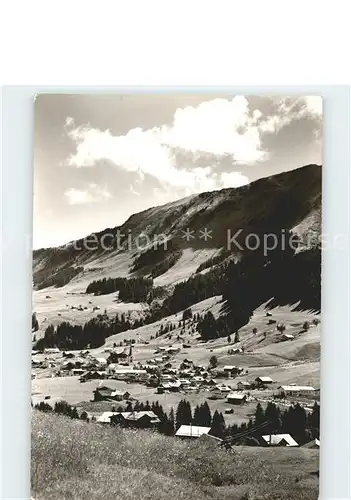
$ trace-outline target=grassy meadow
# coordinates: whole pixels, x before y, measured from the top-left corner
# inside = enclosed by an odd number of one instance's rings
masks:
[[[44,414],[34,410],[32,420],[32,465],[31,476],[33,497],[37,500],[135,500],[164,500],[168,498],[177,499],[211,500],[313,500],[318,498],[318,451],[307,449],[236,447],[229,451],[216,447],[212,443],[183,441],[148,431],[123,430],[70,419],[62,416]]]

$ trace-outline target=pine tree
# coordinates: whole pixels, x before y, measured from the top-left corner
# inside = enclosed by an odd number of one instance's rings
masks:
[[[36,315],[35,311],[32,315],[32,332],[34,332],[38,331],[39,327],[39,325]]]
[[[217,357],[213,355],[213,357],[212,355],[209,361],[210,363],[210,367],[213,368],[217,367],[218,363],[218,361]]]
[[[269,423],[265,429],[265,432],[270,434],[274,433],[278,433],[281,431],[282,425],[280,410],[274,403],[270,402],[267,405],[265,412],[265,419],[270,422]]]
[[[175,431],[175,419],[174,410],[172,406],[168,419],[169,423],[169,435],[174,435]]]
[[[255,426],[257,426],[265,422],[266,420],[264,413],[264,411],[260,403],[258,403],[256,409],[255,414],[255,418],[254,422]]]
[[[239,333],[240,332],[236,331],[235,336],[235,341],[233,342],[237,343],[240,342],[240,338]]]
[[[200,421],[201,421],[200,425],[210,427],[212,422],[212,418],[210,409],[208,404],[206,401],[200,406],[199,410],[200,416]]]
[[[193,424],[196,425],[202,425],[200,410],[200,409],[199,405],[196,405],[194,412],[193,420]]]
[[[216,410],[213,416],[211,431],[210,430],[211,435],[221,438],[223,438],[225,434],[225,421],[223,415]]]
[[[178,405],[176,412],[176,426],[178,430],[181,425],[190,425],[192,422],[192,417],[191,406],[189,402],[185,400],[181,400]]]

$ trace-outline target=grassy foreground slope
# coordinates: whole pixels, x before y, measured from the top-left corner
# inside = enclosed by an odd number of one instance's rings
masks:
[[[230,452],[207,443],[182,441],[146,431],[120,430],[33,411],[32,434],[32,494],[36,500],[112,500],[116,499],[123,500],[164,500],[170,497],[175,500],[182,499],[205,500],[209,499],[234,500],[313,500],[318,498],[318,479],[315,474],[318,469],[318,451],[307,449],[234,447]]]

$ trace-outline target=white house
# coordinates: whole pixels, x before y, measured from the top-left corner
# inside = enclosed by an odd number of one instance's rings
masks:
[[[310,386],[287,385],[286,385],[282,386],[281,386],[277,389],[281,389],[284,394],[288,396],[309,396],[313,395],[316,391],[314,387]]]

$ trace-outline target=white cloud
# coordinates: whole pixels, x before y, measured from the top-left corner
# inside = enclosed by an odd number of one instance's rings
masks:
[[[75,122],[73,117],[67,117],[65,121],[65,127],[69,127],[74,126],[74,124]]]
[[[90,193],[86,191],[81,190],[74,188],[68,188],[70,189],[66,190],[64,194],[67,198],[70,205],[84,204],[89,203],[93,201],[93,199]]]
[[[323,101],[320,96],[304,96],[300,97],[293,97],[273,98],[272,101],[274,105],[274,111],[259,123],[259,130],[265,133],[275,133],[277,132],[294,121],[309,117],[315,120],[317,129],[321,128],[323,108],[322,110]]]
[[[243,96],[237,96],[230,100],[220,98],[206,101],[195,107],[178,108],[174,114],[172,124],[145,130],[138,128],[131,129],[126,135],[115,136],[108,130],[101,130],[87,126],[76,126],[73,118],[66,118],[66,131],[76,146],[76,152],[65,161],[68,165],[78,167],[93,167],[99,160],[107,160],[129,172],[138,173],[137,183],[142,183],[146,174],[154,177],[163,185],[185,190],[192,193],[245,184],[249,180],[243,175],[234,171],[219,175],[216,168],[223,157],[230,158],[233,166],[242,164],[249,165],[265,160],[269,157],[269,153],[262,148],[262,135],[269,133],[277,133],[281,128],[302,117],[311,116],[318,119],[321,115],[321,98],[312,96],[297,98],[272,98],[273,110],[267,117],[258,109],[252,109],[247,98]],[[177,151],[189,151],[196,158],[209,156],[208,165],[196,167],[185,159],[181,165]]]
[[[321,96],[305,96],[304,99],[306,103],[307,110],[312,114],[317,116],[322,117],[323,111],[323,100]]]
[[[164,126],[155,130],[160,142],[194,152],[199,151],[219,155],[230,154],[236,162],[252,163],[262,159],[265,155],[261,148],[260,136],[256,125],[257,117],[257,112],[252,113],[249,107],[249,101],[243,96],[236,96],[232,100],[218,99],[203,102],[197,107],[187,107],[183,109],[179,109],[175,112],[172,127]]]
[[[197,155],[208,154],[217,156],[230,155],[234,163],[243,162],[247,164],[256,162],[264,158],[266,154],[261,148],[261,142],[257,122],[261,114],[259,110],[251,111],[247,99],[242,96],[237,96],[230,100],[218,99],[202,103],[196,107],[188,107],[176,110],[171,126],[163,126],[145,130],[138,128],[133,129],[123,136],[113,136],[109,130],[104,131],[86,126],[75,127],[73,119],[67,118],[66,122],[68,135],[76,144],[76,152],[67,159],[68,165],[79,167],[92,167],[100,160],[108,160],[129,172],[137,172],[140,183],[146,174],[154,177],[164,184],[179,188],[186,188],[192,192],[210,190],[223,187],[220,177],[212,172],[212,164],[203,168],[183,165],[179,168],[177,161],[177,149],[189,151]]]
[[[94,183],[92,183],[84,190],[74,188],[70,188],[65,191],[63,195],[67,198],[69,205],[76,205],[92,203],[99,202],[109,199],[111,195],[106,188],[101,187]]]

